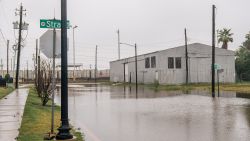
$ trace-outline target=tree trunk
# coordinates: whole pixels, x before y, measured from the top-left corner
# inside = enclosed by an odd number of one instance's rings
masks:
[[[223,42],[222,48],[224,49],[228,49],[228,45],[227,42]]]

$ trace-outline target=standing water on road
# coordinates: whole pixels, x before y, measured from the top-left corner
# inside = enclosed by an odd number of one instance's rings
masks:
[[[76,127],[80,128],[85,135],[86,141],[250,141],[250,99],[235,97],[248,97],[242,94],[220,92],[223,97],[213,99],[207,92],[190,91],[191,94],[184,94],[180,91],[171,92],[163,91],[156,91],[143,87],[139,87],[138,94],[135,94],[135,88],[126,86],[114,86],[85,84],[83,85],[73,85],[69,86],[69,114],[70,122]],[[60,104],[60,89],[58,89],[55,102]]]

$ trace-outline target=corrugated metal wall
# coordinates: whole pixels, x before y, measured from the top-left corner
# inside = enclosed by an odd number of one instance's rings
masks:
[[[180,46],[182,47],[178,47],[156,52],[151,53],[138,56],[138,83],[154,83],[157,75],[160,84],[178,84],[185,83],[186,77],[185,68],[185,46]],[[188,46],[189,78],[189,82],[194,83],[202,83],[211,81],[211,54],[212,48],[209,46],[196,43],[198,44],[192,44]],[[235,82],[235,67],[234,52],[224,49],[216,48],[216,63],[221,65],[224,70],[224,72],[220,74],[220,82],[229,82],[227,83]],[[135,80],[135,63],[134,56],[130,58],[123,59],[116,61],[110,62],[110,80],[113,82],[123,82],[124,65],[122,64],[127,63],[128,65],[128,74],[131,75],[131,79],[134,84]],[[171,69],[168,68],[168,57],[181,57],[181,69],[175,67]],[[156,68],[145,68],[145,58],[153,56],[157,57],[156,58]]]

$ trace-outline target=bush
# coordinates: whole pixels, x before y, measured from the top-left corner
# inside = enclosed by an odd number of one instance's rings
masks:
[[[9,83],[13,83],[13,77],[10,77],[8,84]]]
[[[0,87],[6,87],[6,83],[5,79],[2,79],[1,75],[0,78]]]
[[[39,71],[38,80],[38,84],[37,82],[36,87],[38,95],[41,99],[42,105],[45,106],[49,100],[52,93],[52,88],[51,84],[52,78],[51,66],[50,63],[44,60],[42,61],[41,62],[40,70],[37,71]]]
[[[7,74],[5,76],[5,80],[7,83],[11,83],[9,82],[10,80],[10,76],[11,75]]]

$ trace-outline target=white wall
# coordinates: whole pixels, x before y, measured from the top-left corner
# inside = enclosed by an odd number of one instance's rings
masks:
[[[185,53],[185,49],[184,45],[179,47],[173,48],[161,51],[151,53],[138,56],[138,83],[154,83],[157,74],[158,72],[159,84],[180,84],[185,83],[186,78]],[[195,44],[188,45],[188,49],[189,75],[189,82],[193,83],[197,83],[210,82],[211,80],[211,56],[212,48],[209,46],[197,43]],[[234,52],[224,49],[216,48],[216,58],[215,62],[221,65],[221,68],[224,69],[224,72],[220,74],[220,82],[225,82],[230,83],[235,82],[235,67]],[[113,82],[123,82],[123,74],[124,70],[123,63],[128,63],[128,75],[131,71],[131,79],[134,84],[135,80],[135,63],[134,56],[130,58],[123,59],[116,61],[110,62],[110,80]],[[172,68],[174,69],[168,69],[168,57],[181,57],[181,69]],[[156,68],[145,68],[145,58],[155,56],[156,56]]]

